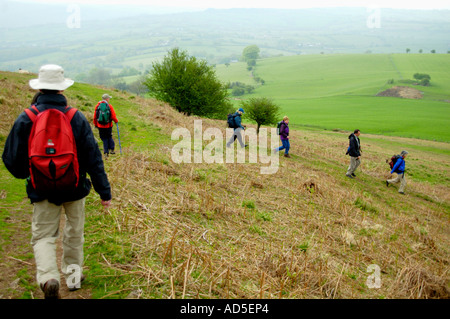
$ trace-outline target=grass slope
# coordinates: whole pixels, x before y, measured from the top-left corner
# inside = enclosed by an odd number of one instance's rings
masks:
[[[448,114],[450,95],[450,54],[360,54],[358,55],[312,55],[272,58],[258,60],[255,74],[265,80],[265,85],[258,87],[253,94],[242,97],[262,96],[271,97],[281,106],[283,113],[290,117],[291,124],[329,129],[340,129],[352,131],[357,127],[366,133],[417,138],[450,142],[450,118],[442,115]],[[411,86],[424,92],[424,99],[414,100],[375,96],[377,93],[397,85]],[[217,67],[217,75],[224,81],[239,81],[248,83],[251,78],[250,72],[244,72],[245,65],[240,63]],[[431,87],[420,87],[411,85],[414,73],[426,73],[431,75]],[[392,79],[394,84],[386,83]]]
[[[176,164],[171,159],[171,148],[177,141],[170,140],[171,132],[178,127],[187,127],[193,137],[195,117],[185,117],[162,103],[103,88],[77,84],[65,91],[70,104],[79,108],[90,120],[94,104],[104,92],[110,93],[118,115],[123,153],[104,161],[113,191],[113,206],[107,211],[102,210],[98,195],[93,192],[87,198],[85,261],[86,282],[78,293],[87,298],[400,298],[449,298],[449,250],[450,192],[448,144],[403,138],[362,134],[363,160],[355,181],[344,177],[349,158],[344,155],[348,141],[346,133],[328,131],[292,130],[292,159],[281,157],[278,174],[260,175],[260,167],[267,164]],[[23,182],[15,179],[2,167],[0,189],[1,225],[0,272],[4,275],[0,284],[0,294],[5,298],[26,298],[43,296],[34,285],[34,263],[29,245],[31,206],[26,203]],[[0,108],[2,113],[0,135],[2,145],[15,118],[29,102],[33,93],[27,86],[28,77],[14,73],[0,72]],[[405,147],[409,150],[407,196],[397,194],[397,186],[386,187],[384,181],[388,175],[385,159]],[[370,288],[368,269],[369,265],[379,265],[381,272],[381,288]],[[224,131],[225,121],[202,119],[203,130],[216,127]],[[20,207],[24,219],[8,223]],[[10,284],[17,278],[21,280],[14,290]],[[67,293],[66,299],[79,296]],[[14,243],[7,238],[17,238]]]

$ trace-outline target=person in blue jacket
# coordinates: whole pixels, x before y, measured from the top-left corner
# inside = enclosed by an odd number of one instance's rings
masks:
[[[233,126],[234,132],[233,137],[228,141],[226,145],[228,148],[232,146],[230,145],[233,144],[236,139],[237,138],[242,148],[249,146],[245,144],[244,143],[241,132],[246,129],[245,128],[242,124],[241,115],[246,112],[244,112],[243,108],[239,108],[236,112],[233,117],[234,119],[234,128]]]
[[[407,184],[405,176],[405,158],[406,158],[408,154],[409,153],[405,150],[401,152],[400,156],[397,160],[390,173],[390,174],[397,173],[397,177],[395,178],[386,180],[386,185],[388,186],[392,183],[396,183],[400,182],[400,184],[399,193],[404,195],[404,190]]]

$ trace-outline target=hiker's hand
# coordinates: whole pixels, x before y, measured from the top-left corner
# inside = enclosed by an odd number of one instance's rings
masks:
[[[101,203],[104,208],[109,208],[111,204],[111,200],[107,201],[102,200],[102,201]]]

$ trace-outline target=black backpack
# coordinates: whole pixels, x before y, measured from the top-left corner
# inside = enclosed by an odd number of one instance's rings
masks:
[[[227,115],[227,121],[229,128],[237,128],[236,122],[235,121],[235,117],[238,116],[236,113],[231,113]]]
[[[277,135],[280,135],[281,130],[281,126],[283,123],[283,121],[281,121],[277,123]]]

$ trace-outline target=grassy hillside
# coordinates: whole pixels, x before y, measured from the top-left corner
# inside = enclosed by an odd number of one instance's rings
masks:
[[[265,80],[265,85],[259,87],[250,95],[242,96],[243,100],[252,96],[264,96],[273,98],[281,107],[284,113],[290,117],[291,125],[297,125],[333,129],[351,130],[358,128],[367,133],[418,138],[449,142],[450,138],[450,119],[449,115],[450,87],[450,55],[438,54],[384,54],[376,55],[366,54],[364,55],[310,55],[274,58],[258,60],[255,74]],[[238,81],[256,84],[243,63],[217,67],[217,73],[220,79],[231,82]],[[410,86],[423,92],[423,98],[419,100],[403,99],[391,97],[377,97],[376,94],[393,86]],[[432,79],[429,87],[411,85],[414,73],[428,73]],[[388,84],[388,80],[394,80],[393,84]]]
[[[170,157],[174,143],[170,137],[174,128],[185,127],[194,135],[193,117],[185,117],[162,103],[103,88],[76,84],[65,92],[71,105],[77,107],[90,119],[95,103],[104,92],[111,93],[119,120],[123,153],[104,161],[113,191],[113,207],[102,211],[98,195],[93,192],[87,198],[85,257],[86,281],[77,293],[62,292],[65,298],[398,298],[449,298],[449,276],[448,272],[450,220],[449,144],[396,137],[362,134],[363,161],[354,181],[344,177],[349,158],[344,155],[348,142],[347,133],[329,131],[295,130],[291,133],[292,159],[281,157],[278,174],[262,175],[260,169],[264,164],[175,164]],[[3,276],[0,282],[0,295],[4,298],[41,298],[42,294],[35,284],[34,261],[29,243],[31,207],[27,202],[23,181],[13,179],[0,162],[0,272]],[[14,119],[29,103],[33,94],[26,83],[30,77],[0,71],[0,142],[2,146]],[[411,152],[407,162],[407,196],[398,195],[397,186],[386,187],[384,181],[388,175],[386,159],[404,148]],[[369,288],[369,265],[379,265],[381,272],[381,288]],[[203,119],[203,130],[216,127],[224,131],[226,122]]]

